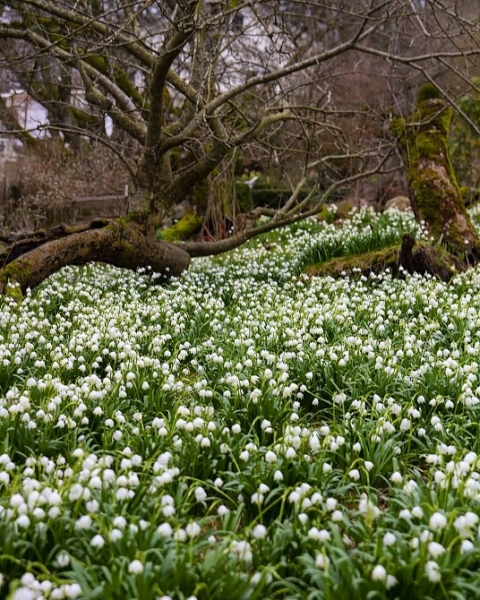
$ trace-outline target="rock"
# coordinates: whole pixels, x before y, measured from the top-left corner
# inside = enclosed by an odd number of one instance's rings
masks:
[[[385,210],[391,208],[396,208],[401,211],[412,211],[411,203],[409,198],[404,196],[396,196],[386,202],[385,206]]]

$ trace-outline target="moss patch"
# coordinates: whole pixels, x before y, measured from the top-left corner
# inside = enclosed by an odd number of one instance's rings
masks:
[[[169,242],[179,241],[183,241],[190,238],[199,231],[203,223],[203,218],[198,216],[192,212],[185,215],[173,226],[162,230],[158,230],[156,235],[158,239]]]
[[[337,258],[315,265],[309,265],[305,268],[305,272],[311,276],[330,276],[336,278],[346,275],[355,276],[367,276],[372,272],[378,274],[389,268],[395,274],[398,269],[398,258],[400,249],[400,245],[394,245],[380,250],[368,252],[363,254]]]
[[[449,251],[460,257],[477,254],[478,238],[463,204],[459,188],[448,152],[448,139],[453,112],[442,99],[428,99],[421,102],[411,116],[406,119],[397,118],[393,120],[391,126],[396,138],[405,164],[412,202],[417,219],[425,221],[433,238],[439,243],[444,244]]]

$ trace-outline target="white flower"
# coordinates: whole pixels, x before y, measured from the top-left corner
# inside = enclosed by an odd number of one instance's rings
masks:
[[[390,589],[395,586],[398,582],[397,578],[394,576],[390,574],[388,574],[386,580],[386,588],[387,590]]]
[[[105,541],[103,537],[99,534],[98,534],[94,536],[91,541],[91,546],[95,548],[101,548],[105,545]]]
[[[113,524],[114,526],[119,528],[122,529],[126,527],[127,523],[126,519],[122,516],[118,516],[113,519]]]
[[[474,544],[469,540],[463,540],[461,545],[460,552],[462,554],[472,551],[474,548]]]
[[[424,514],[422,508],[419,506],[414,506],[412,509],[411,513],[414,517],[419,519],[423,518]]]
[[[195,497],[198,503],[199,502],[203,502],[207,497],[207,495],[203,487],[199,486],[195,488]]]
[[[252,536],[256,539],[263,539],[266,537],[267,531],[266,527],[262,524],[258,524],[253,528],[252,532]]]
[[[385,547],[388,547],[393,545],[397,542],[396,537],[393,533],[389,532],[388,532],[384,535],[383,539],[383,543]]]
[[[276,470],[273,477],[276,482],[282,481],[284,477],[282,472],[280,470]]]
[[[358,481],[360,478],[360,473],[358,469],[351,469],[348,474],[350,478],[354,480],[354,481]]]
[[[29,527],[30,523],[30,519],[29,518],[26,514],[21,514],[16,520],[16,524],[20,527],[24,529]]]
[[[436,512],[430,517],[429,522],[430,529],[434,530],[432,531],[437,531],[446,527],[447,523],[447,518],[442,513]]]
[[[321,569],[325,569],[329,567],[330,561],[328,557],[328,556],[320,553],[316,555],[315,562],[316,566],[320,568]]]
[[[143,564],[140,560],[136,559],[135,558],[128,566],[128,572],[131,574],[140,574],[143,572],[144,568]]]
[[[243,540],[239,541],[234,540],[230,545],[230,549],[231,553],[235,554],[239,559],[245,561],[243,562],[249,563],[252,561],[253,557],[250,544],[246,541]]]
[[[326,506],[327,510],[331,511],[335,510],[335,509],[337,505],[337,500],[334,498],[330,497],[326,499]]]
[[[172,537],[173,533],[173,530],[170,524],[165,522],[158,526],[157,531],[157,533],[163,537],[168,537],[166,538]]]
[[[438,558],[440,556],[445,552],[445,548],[440,543],[434,542],[430,542],[428,545],[428,551],[430,555],[434,558]]]
[[[195,522],[189,522],[185,527],[185,531],[188,536],[188,537],[192,538],[196,537],[200,534],[201,530],[201,527]]]
[[[70,563],[70,558],[69,556],[66,552],[62,552],[58,554],[56,559],[59,566],[62,567],[67,567]]]
[[[277,455],[272,451],[267,451],[265,454],[265,461],[268,463],[272,463],[276,461],[277,459]]]
[[[425,566],[425,573],[430,582],[437,582],[441,581],[441,577],[440,568],[438,564],[434,561],[428,561]]]
[[[376,565],[373,570],[371,576],[373,581],[385,581],[387,576],[387,573],[385,568],[381,565]]]
[[[119,529],[115,528],[113,528],[109,535],[109,539],[114,542],[120,540],[123,536],[123,532]]]

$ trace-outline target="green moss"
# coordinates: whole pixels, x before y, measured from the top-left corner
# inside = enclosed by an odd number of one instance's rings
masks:
[[[107,64],[105,58],[99,55],[89,54],[91,55],[84,55],[82,58],[85,62],[96,69],[103,74],[107,74]]]
[[[314,276],[330,276],[336,278],[346,275],[358,276],[367,275],[373,272],[377,274],[383,272],[389,267],[396,274],[400,245],[395,245],[375,251],[367,252],[360,255],[356,255],[345,257],[335,258],[318,265],[310,265],[305,268],[305,272],[309,275]]]
[[[419,88],[417,95],[416,103],[417,105],[427,100],[436,99],[441,98],[441,94],[438,88],[434,84],[430,83],[426,83]]]
[[[336,213],[330,210],[329,209],[326,205],[324,205],[319,213],[317,213],[316,218],[321,221],[331,224],[335,221],[336,217]]]
[[[26,288],[30,277],[30,267],[21,259],[17,259],[9,264],[0,271],[0,283],[2,283],[4,287],[4,294],[17,300],[21,301],[23,297],[22,290]]]
[[[6,286],[4,292],[5,296],[14,300],[19,303],[21,303],[23,299],[23,295],[22,290],[19,284],[13,284],[9,282]]]
[[[138,105],[143,106],[144,102],[144,97],[140,93],[133,83],[124,70],[117,66],[114,69],[114,78],[115,82],[121,90],[131,98]]]
[[[97,117],[77,108],[71,105],[70,110],[72,115],[78,123],[82,127],[90,125],[97,125],[101,120]]]
[[[447,107],[442,99],[427,99],[421,101],[411,116],[406,119],[393,119],[392,130],[396,137],[404,160],[416,215],[427,223],[430,231],[435,240],[446,244],[450,251],[460,256],[465,252],[465,238],[474,239],[473,228],[469,227],[469,218],[461,199],[460,191],[450,159],[448,151],[448,140],[454,109]]]
[[[199,231],[203,223],[203,219],[192,212],[185,215],[174,225],[165,229],[157,231],[157,238],[161,240],[169,242],[186,240],[190,238]]]

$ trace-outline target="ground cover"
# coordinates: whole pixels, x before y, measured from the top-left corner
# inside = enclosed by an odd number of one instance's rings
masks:
[[[312,221],[255,241],[223,258],[197,260],[188,274],[164,286],[146,272],[135,274],[99,265],[62,270],[25,298],[21,306],[4,297],[0,311],[0,596],[20,600],[47,598],[166,599],[476,598],[479,587],[480,444],[479,432],[480,272],[474,268],[446,283],[420,275],[392,280],[389,274],[338,279],[307,277],[303,272],[307,264],[397,243],[405,231],[423,237],[412,216],[393,211],[381,216],[362,210],[340,229]]]

